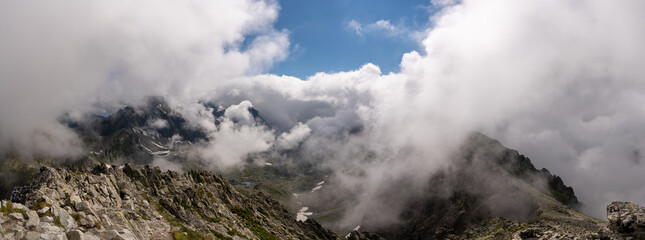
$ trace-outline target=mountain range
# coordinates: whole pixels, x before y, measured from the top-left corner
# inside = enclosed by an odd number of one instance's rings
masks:
[[[63,116],[59,120],[78,133],[89,151],[80,159],[51,159],[44,156],[29,160],[14,153],[5,154],[0,165],[2,204],[0,229],[3,239],[298,239],[602,239],[643,239],[643,210],[637,206],[614,204],[607,208],[612,212],[609,223],[590,217],[576,210],[581,205],[572,188],[547,169],[536,169],[529,158],[480,133],[472,133],[451,157],[451,164],[431,174],[421,189],[409,189],[408,179],[403,178],[383,187],[388,189],[376,196],[334,190],[334,172],[309,161],[289,161],[269,155],[248,156],[245,167],[228,171],[210,169],[191,153],[191,146],[208,143],[207,133],[187,124],[187,120],[168,106],[163,99],[152,97],[143,106],[128,106],[106,116],[94,115],[79,121]],[[384,220],[380,211],[366,211],[355,226],[342,221],[343,214],[356,207],[357,198],[373,198],[400,209],[395,218]],[[224,116],[225,109],[205,103],[215,117]],[[262,113],[253,108],[247,108],[254,121],[263,122]],[[280,152],[293,158],[302,157],[296,148]],[[174,171],[161,171],[160,163],[175,166]],[[264,159],[259,165],[255,158]]]

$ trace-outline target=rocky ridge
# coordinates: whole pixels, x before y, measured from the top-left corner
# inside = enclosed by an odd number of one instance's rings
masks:
[[[296,221],[294,216],[274,200],[261,194],[247,195],[239,193],[225,180],[221,177],[205,171],[192,171],[182,174],[170,171],[162,172],[159,168],[141,167],[127,164],[121,167],[114,167],[102,164],[97,166],[90,172],[75,172],[64,169],[42,167],[39,174],[32,183],[16,192],[12,199],[21,203],[2,201],[0,220],[0,236],[4,239],[339,239],[340,237],[311,220],[303,222]]]

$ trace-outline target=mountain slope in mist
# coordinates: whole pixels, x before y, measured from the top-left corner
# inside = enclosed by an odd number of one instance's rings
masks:
[[[534,231],[541,236],[561,238],[577,236],[596,236],[600,230],[605,236],[611,236],[603,222],[581,213],[573,208],[581,206],[572,188],[564,184],[561,178],[544,169],[537,170],[528,158],[492,139],[478,133],[472,133],[454,156],[450,165],[433,174],[422,191],[412,194],[417,190],[410,188],[411,184],[404,179],[387,186],[381,194],[375,196],[347,194],[345,197],[333,194],[333,182],[326,182],[324,187],[314,192],[302,193],[296,198],[311,212],[310,216],[339,233],[345,233],[356,227],[362,230],[379,234],[387,239],[446,239],[495,238],[508,239],[528,230]],[[379,208],[368,210],[357,225],[349,226],[343,225],[338,216],[353,208],[357,198],[372,198],[393,208],[403,205],[395,220],[385,218]],[[399,196],[411,196],[405,200]]]
[[[499,224],[499,220],[516,223],[523,222],[525,225],[512,231],[496,234],[506,234],[510,237],[522,229],[526,229],[536,226],[559,226],[561,235],[580,236],[597,232],[603,227],[601,222],[578,212],[570,208],[579,204],[573,190],[564,184],[560,178],[551,174],[545,169],[537,170],[532,164],[530,160],[516,151],[506,148],[497,141],[475,132],[467,140],[451,166],[436,173],[429,181],[425,192],[408,201],[407,206],[400,216],[400,223],[389,227],[372,229],[368,224],[362,225],[365,229],[374,231],[389,239],[436,239],[453,238],[450,236],[478,236],[482,225],[486,226],[494,222]],[[544,228],[538,228],[541,232]]]

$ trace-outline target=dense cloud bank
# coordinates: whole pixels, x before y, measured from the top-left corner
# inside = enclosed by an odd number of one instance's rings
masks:
[[[210,1],[68,1],[52,2],[1,1],[0,9],[0,146],[30,154],[44,154],[63,157],[83,154],[82,142],[73,133],[55,120],[64,113],[79,118],[88,113],[110,112],[123,105],[140,103],[144,96],[161,95],[196,128],[203,129],[211,141],[200,153],[217,166],[237,166],[250,153],[298,148],[313,160],[335,170],[343,188],[378,195],[388,186],[404,178],[413,187],[422,187],[433,172],[450,163],[448,157],[471,131],[479,131],[498,139],[530,157],[538,167],[546,167],[572,185],[591,213],[599,217],[607,202],[617,199],[645,203],[645,168],[641,158],[645,142],[644,121],[645,88],[643,58],[645,54],[644,2],[636,0],[607,1],[541,0],[433,1],[434,6],[444,8],[432,17],[420,52],[411,52],[402,56],[400,73],[383,74],[378,67],[369,63],[354,71],[334,73],[319,73],[306,79],[261,74],[289,54],[289,32],[272,26],[279,13],[279,5],[273,1],[250,0]],[[351,224],[359,219],[363,211],[380,203],[362,202],[345,220]],[[208,102],[227,110],[225,116],[214,116],[203,102]],[[256,121],[247,110],[251,107],[258,110],[264,121]],[[164,127],[164,122],[152,122],[152,127]]]

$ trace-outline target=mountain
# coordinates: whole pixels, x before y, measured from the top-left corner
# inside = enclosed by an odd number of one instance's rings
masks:
[[[89,151],[84,158],[66,160],[42,158],[26,161],[16,154],[7,153],[0,163],[0,193],[13,204],[3,200],[0,220],[0,231],[6,239],[35,239],[36,235],[45,239],[74,238],[82,235],[86,239],[101,238],[122,239],[339,239],[341,235],[351,239],[568,239],[576,237],[583,239],[643,239],[643,209],[629,204],[613,204],[608,207],[609,225],[575,210],[580,204],[572,188],[546,169],[537,169],[527,157],[480,133],[472,133],[451,157],[449,165],[433,173],[423,188],[410,193],[405,181],[392,183],[380,196],[362,196],[355,193],[332,191],[334,172],[310,161],[297,161],[308,157],[294,149],[277,155],[268,154],[249,156],[247,165],[243,169],[227,172],[223,177],[207,171],[195,171],[205,168],[185,156],[191,145],[209,141],[205,133],[189,126],[186,119],[174,111],[160,98],[150,98],[146,104],[136,107],[125,107],[106,117],[95,116],[81,122],[61,119],[82,137]],[[381,224],[379,209],[369,210],[360,219],[360,225],[351,227],[341,224],[343,213],[353,208],[357,197],[380,198],[383,202],[402,207],[392,222]],[[157,167],[138,167],[152,162],[156,158],[163,158],[179,164],[187,173],[163,172]],[[215,117],[225,116],[225,108],[209,106]],[[249,112],[257,122],[264,122],[259,111],[249,107]],[[263,165],[254,164],[255,158],[261,158]],[[294,160],[285,162],[284,156]]]
[[[394,223],[383,225],[379,220],[381,212],[375,211],[367,211],[358,225],[363,230],[387,239],[526,239],[520,236],[539,236],[545,239],[564,239],[576,237],[608,237],[620,239],[608,229],[605,223],[574,210],[580,204],[572,188],[564,184],[561,178],[544,169],[536,169],[529,159],[516,151],[503,146],[500,142],[478,133],[472,133],[455,154],[449,166],[434,173],[421,193],[413,195],[403,203],[403,209]],[[338,224],[339,217],[345,210],[353,208],[352,201],[331,194],[333,190],[323,188],[314,192],[302,193],[298,197],[311,218],[315,219],[336,232],[343,233],[349,231],[343,226]],[[407,184],[404,182],[388,187],[392,189],[372,198],[379,198],[389,206],[397,206],[401,195],[407,194]]]
[[[572,188],[564,185],[560,177],[553,175],[546,169],[537,170],[528,158],[479,133],[473,133],[461,148],[450,167],[433,175],[424,194],[410,200],[400,216],[401,223],[384,228],[372,228],[367,224],[362,224],[364,229],[375,232],[388,239],[494,238],[509,239],[529,231],[532,235],[550,238],[557,236],[565,237],[569,236],[594,237],[606,227],[604,223],[581,213],[572,208],[579,204]]]

